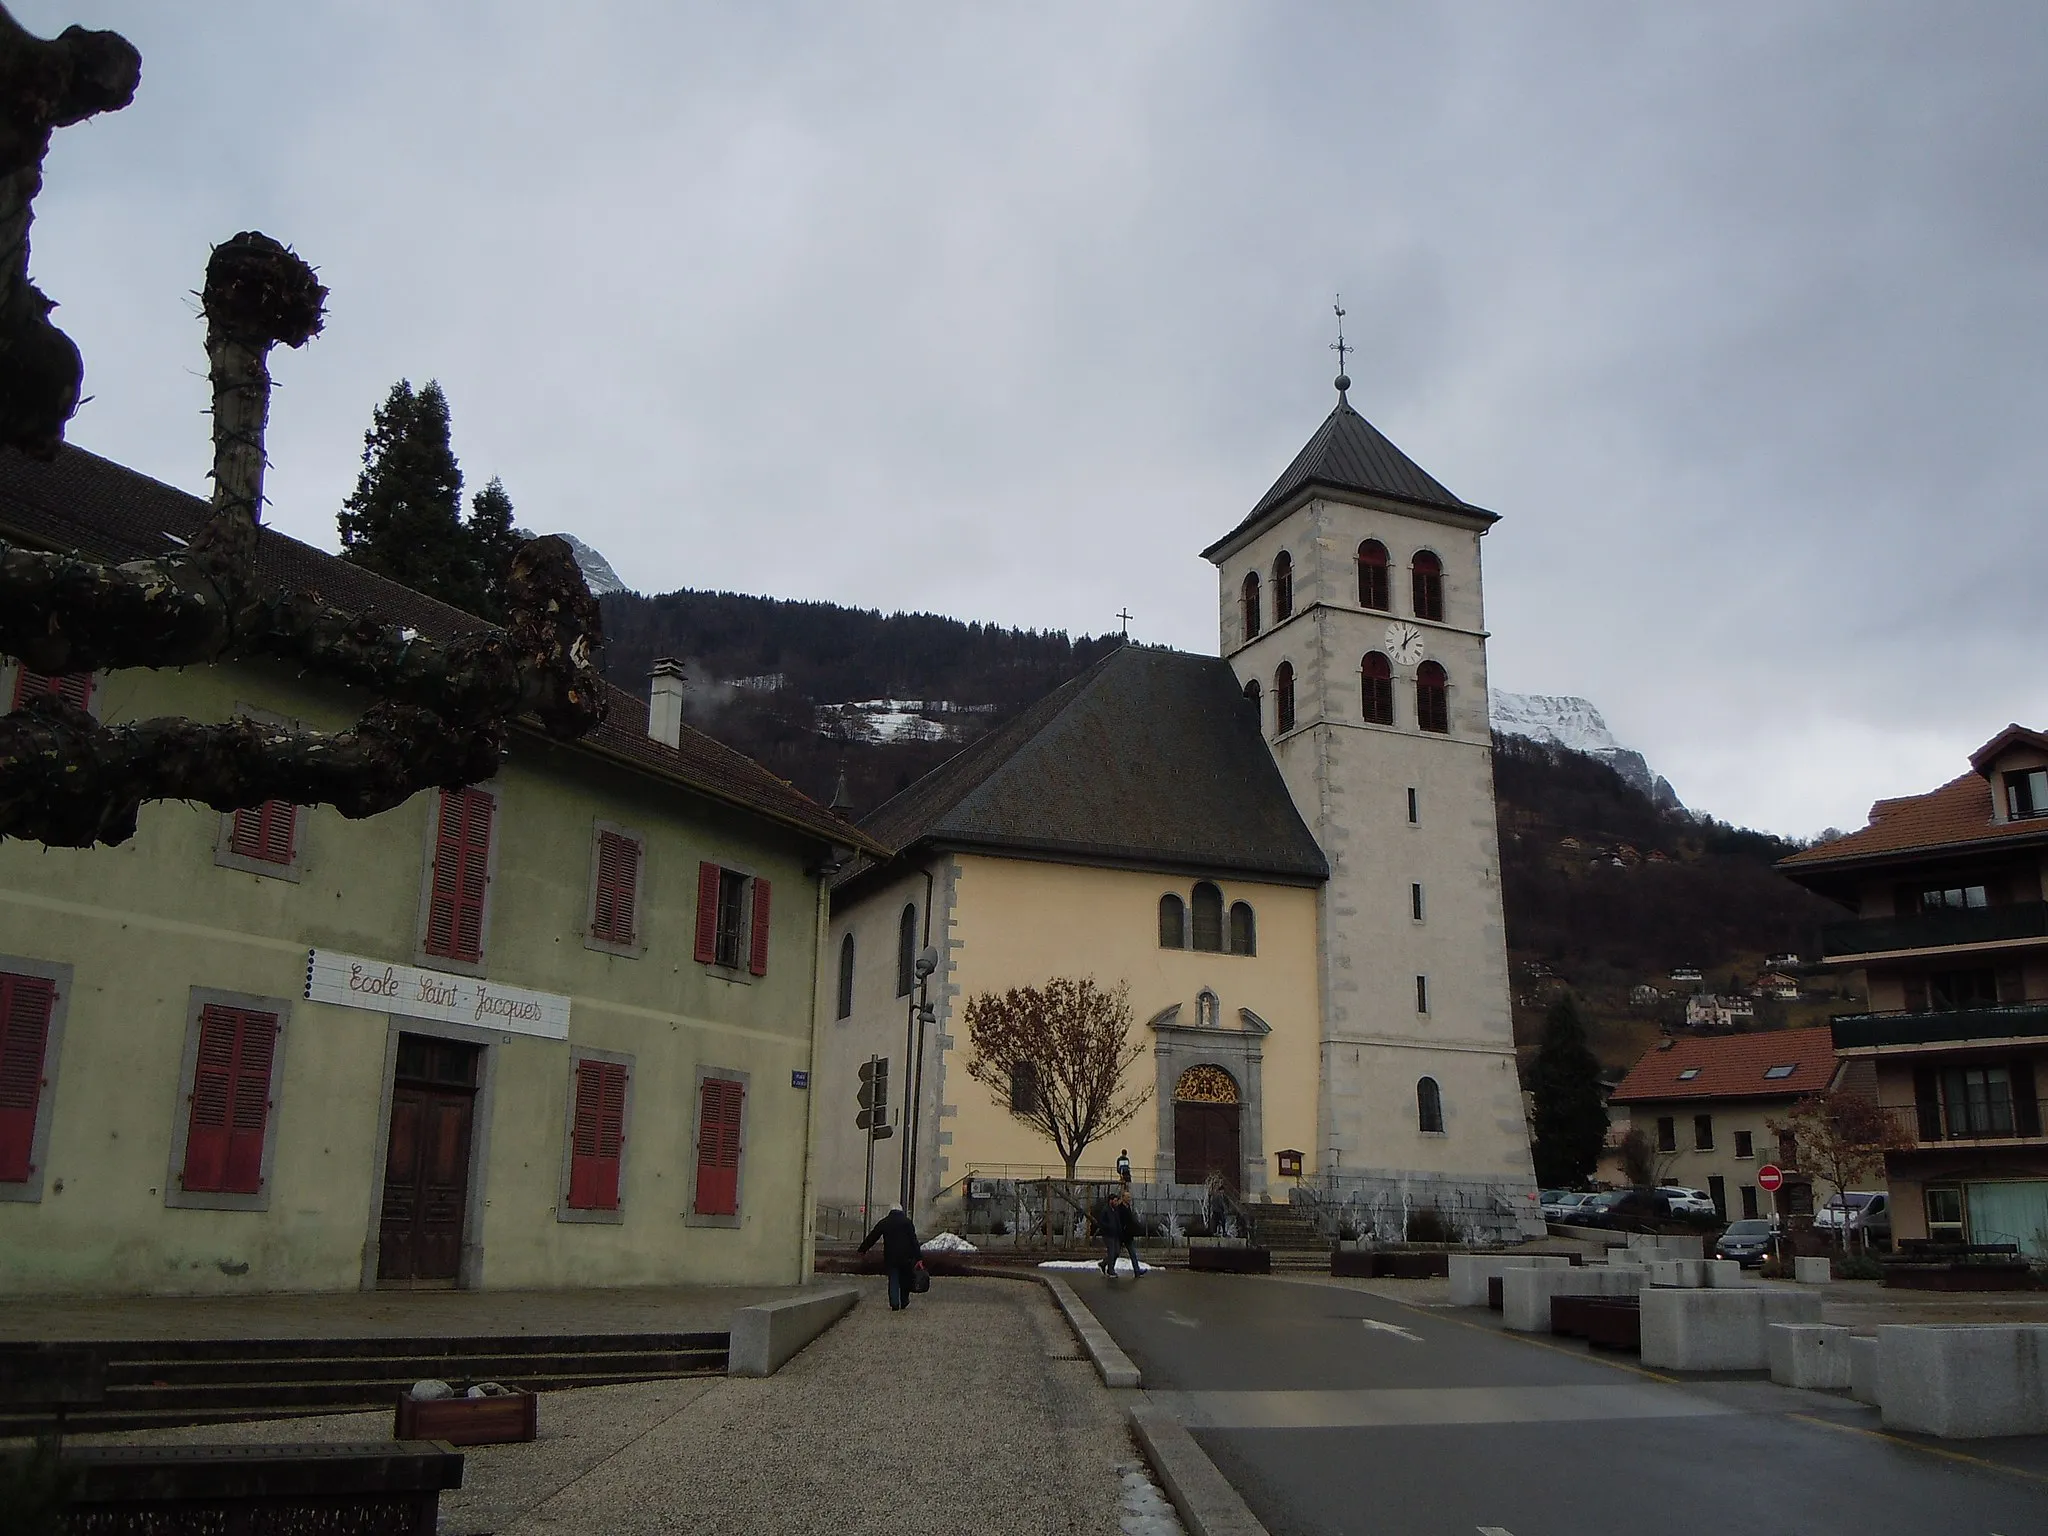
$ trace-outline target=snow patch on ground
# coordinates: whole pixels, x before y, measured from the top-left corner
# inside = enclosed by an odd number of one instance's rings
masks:
[[[923,1242],[922,1247],[926,1252],[979,1252],[977,1246],[951,1232],[944,1232]]]
[[[1077,1271],[1090,1270],[1101,1271],[1102,1260],[1054,1260],[1040,1262],[1037,1267],[1052,1270],[1070,1270]],[[1153,1266],[1141,1266],[1133,1272],[1129,1258],[1119,1258],[1116,1273],[1125,1274],[1140,1274],[1150,1272]]]

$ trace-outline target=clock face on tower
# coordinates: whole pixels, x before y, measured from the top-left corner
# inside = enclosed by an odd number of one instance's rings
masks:
[[[1389,623],[1384,631],[1383,640],[1392,661],[1403,666],[1414,666],[1422,660],[1425,653],[1425,638],[1423,632],[1413,624]]]

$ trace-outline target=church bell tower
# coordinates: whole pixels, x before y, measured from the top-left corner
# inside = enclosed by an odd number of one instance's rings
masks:
[[[1498,515],[1453,496],[1352,408],[1342,373],[1335,407],[1291,464],[1236,528],[1203,552],[1220,573],[1220,651],[1261,711],[1262,727],[1298,808],[1331,864],[1320,912],[1321,1067],[1316,1172],[1334,1178],[1337,1191],[1411,1210],[1432,1204],[1463,1221],[1511,1234],[1522,1219],[1537,1220],[1528,1138],[1513,1045],[1489,719],[1480,545]]]

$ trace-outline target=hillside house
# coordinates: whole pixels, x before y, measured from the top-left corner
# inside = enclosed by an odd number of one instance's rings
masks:
[[[1749,989],[1753,999],[1797,1000],[1801,992],[1800,980],[1795,976],[1782,971],[1765,971],[1758,976]]]
[[[1750,997],[1709,993],[1697,993],[1687,999],[1685,1021],[1686,1027],[1696,1029],[1720,1029],[1744,1027],[1755,1021],[1754,1003]]]

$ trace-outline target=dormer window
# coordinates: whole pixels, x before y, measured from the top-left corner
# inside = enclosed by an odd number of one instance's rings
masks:
[[[1261,625],[1260,582],[1257,572],[1248,572],[1244,579],[1241,590],[1241,617],[1243,638],[1248,641],[1260,633]]]
[[[2030,768],[2004,773],[2008,818],[2014,820],[2034,818],[2048,815],[2048,768]]]
[[[1272,603],[1273,619],[1276,624],[1284,621],[1290,617],[1292,612],[1292,566],[1290,553],[1282,550],[1275,559],[1272,571]]]

